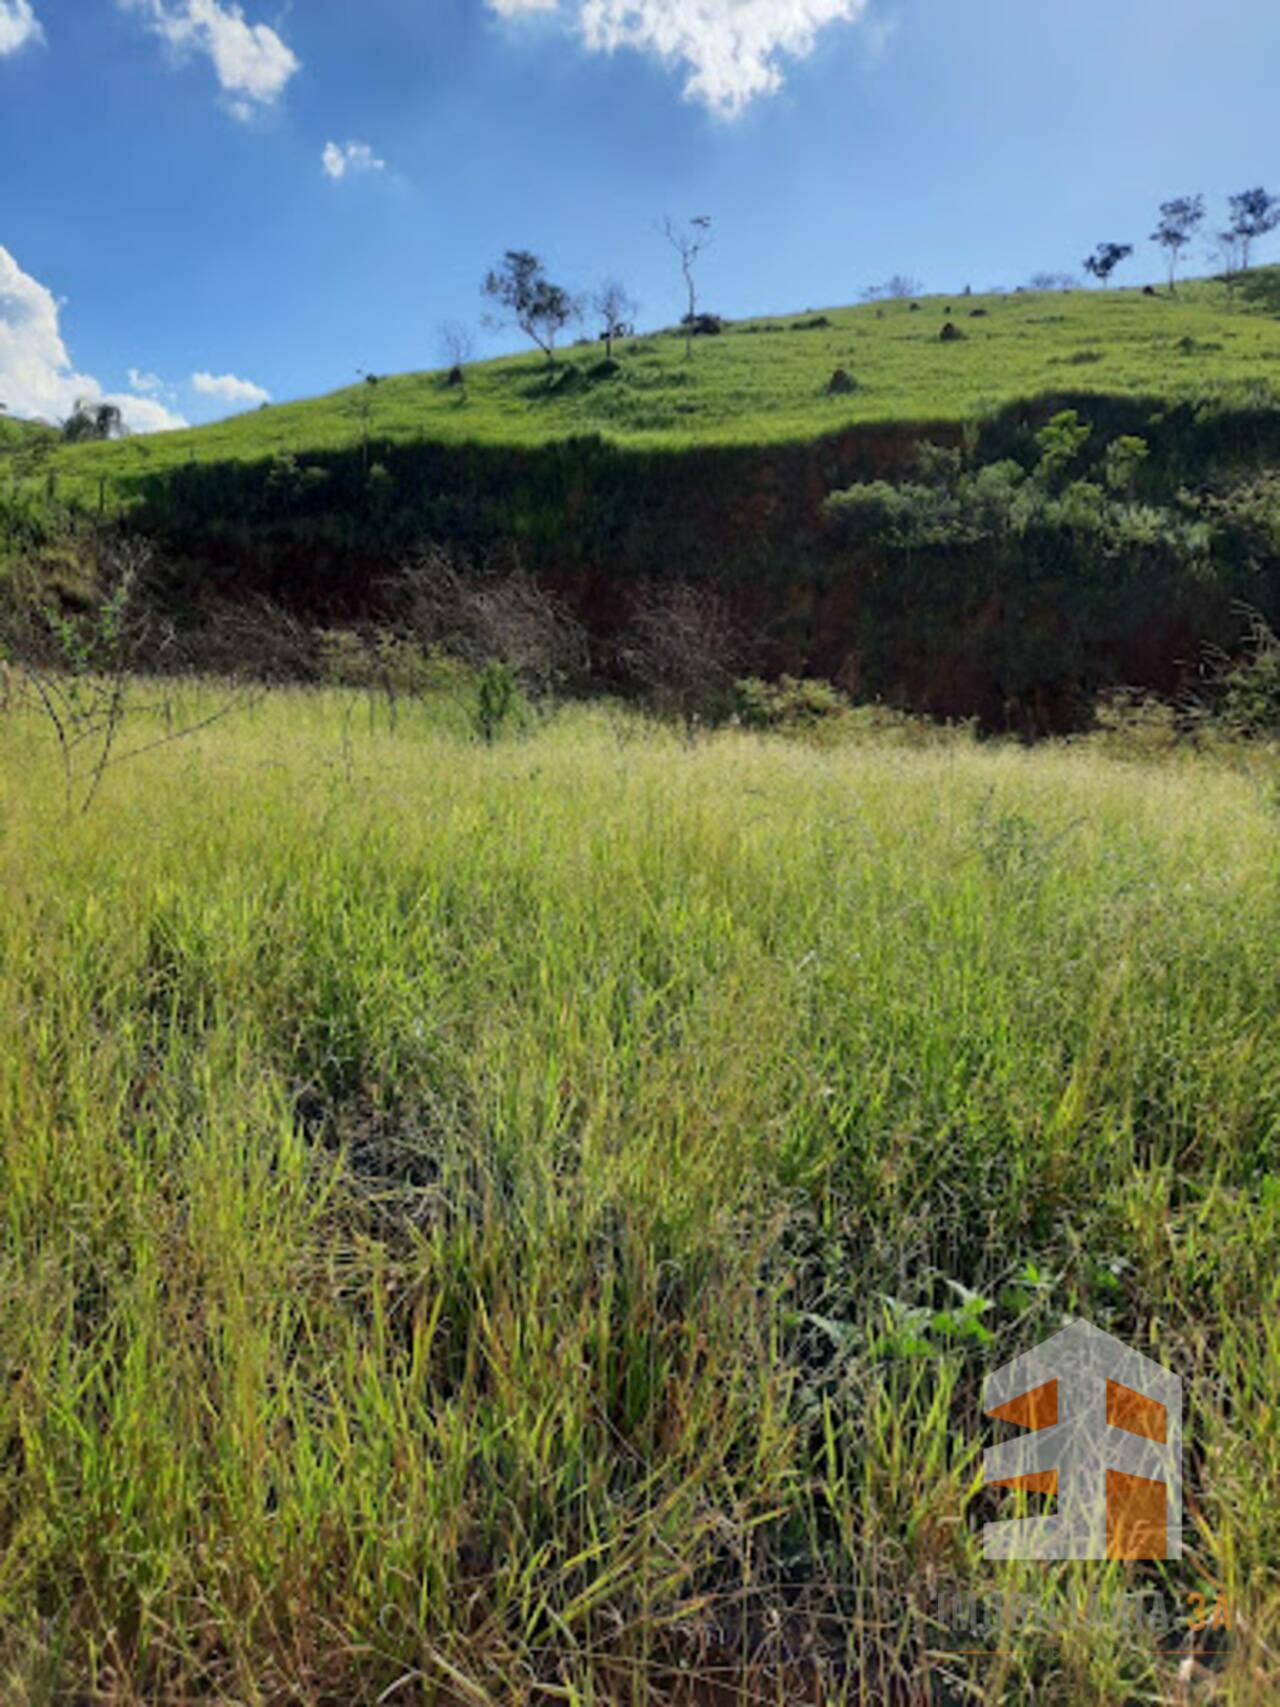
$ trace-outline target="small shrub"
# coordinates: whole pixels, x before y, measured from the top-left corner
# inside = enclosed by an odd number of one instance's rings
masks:
[[[972,743],[977,739],[978,729],[976,719],[952,721],[939,720],[925,715],[907,712],[880,702],[873,702],[850,707],[839,726],[842,739],[858,742],[863,741],[880,746],[889,745],[912,749],[929,749]]]
[[[1108,487],[1114,492],[1120,494],[1130,494],[1134,489],[1140,470],[1149,457],[1149,446],[1143,438],[1132,435],[1122,435],[1111,442],[1105,451],[1104,476]]]
[[[371,681],[371,661],[368,649],[361,634],[349,629],[328,629],[318,631],[315,638],[319,656],[320,679],[327,685],[335,687],[367,687]]]
[[[1026,814],[1000,806],[992,789],[978,804],[973,816],[972,847],[991,877],[999,881],[1035,887],[1046,875],[1053,855],[1075,827],[1074,823],[1052,835],[1040,821]]]
[[[1085,739],[1111,756],[1146,761],[1165,757],[1184,745],[1186,731],[1177,709],[1167,702],[1133,689],[1121,688],[1102,695],[1095,704],[1093,717],[1094,729]]]
[[[394,479],[385,464],[379,461],[372,464],[365,481],[367,505],[370,512],[376,518],[385,519],[393,508],[396,496]]]
[[[1280,640],[1261,614],[1251,613],[1248,642],[1241,656],[1219,661],[1211,682],[1215,720],[1231,734],[1247,739],[1272,739],[1280,737]]]
[[[811,730],[819,725],[843,718],[849,708],[849,702],[829,682],[819,679],[797,678],[783,674],[776,683],[754,678],[739,679],[734,688],[736,717],[747,728],[766,730]]]
[[[1035,435],[1037,445],[1041,453],[1038,471],[1044,481],[1051,485],[1060,480],[1082,452],[1092,433],[1089,423],[1081,421],[1076,410],[1065,410],[1055,415],[1046,426]]]
[[[473,722],[476,734],[485,744],[492,745],[503,735],[523,727],[526,721],[527,708],[515,674],[507,664],[494,659],[485,667],[478,682]]]
[[[566,397],[585,388],[589,382],[588,372],[581,366],[571,361],[543,371],[538,378],[528,389],[528,395],[545,399]]]
[[[414,639],[385,629],[364,632],[351,629],[327,629],[316,632],[320,680],[327,686],[380,691],[390,699],[413,698],[457,686],[461,667],[458,663],[417,643]]]

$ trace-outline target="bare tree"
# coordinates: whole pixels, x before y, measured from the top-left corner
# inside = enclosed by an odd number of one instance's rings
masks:
[[[679,226],[669,217],[663,222],[662,233],[678,255],[687,294],[688,308],[684,323],[686,330],[686,359],[691,361],[693,353],[693,339],[698,312],[697,297],[696,264],[712,240],[710,216],[695,216],[685,227]]]
[[[465,384],[465,369],[475,357],[475,337],[470,326],[460,320],[450,320],[442,323],[438,330],[438,345],[443,364],[448,370],[448,383],[453,386]]]
[[[198,673],[240,678],[264,685],[315,683],[323,679],[318,631],[285,607],[262,595],[250,598],[238,597],[202,602],[192,636],[182,646],[182,666]]]
[[[602,323],[601,336],[606,345],[607,359],[613,360],[615,340],[631,335],[639,306],[623,283],[615,277],[604,280],[591,298],[591,307]]]
[[[861,294],[863,300],[872,302],[883,300],[906,300],[922,294],[923,286],[917,278],[903,273],[896,273],[883,283],[865,288]]]
[[[1065,291],[1079,288],[1079,282],[1074,275],[1065,272],[1043,271],[1033,275],[1029,282],[1030,288],[1037,291],[1063,290]]]
[[[1216,270],[1218,276],[1227,286],[1229,300],[1234,300],[1235,288],[1243,266],[1245,247],[1243,240],[1235,230],[1227,230],[1216,235],[1207,246],[1206,254]]]
[[[144,540],[125,537],[103,548],[101,567],[105,591],[94,611],[78,618],[69,617],[38,593],[29,593],[8,613],[0,638],[0,653],[11,681],[16,677],[22,696],[38,708],[54,738],[62,774],[65,811],[87,812],[96,798],[108,769],[207,728],[244,702],[240,694],[206,712],[183,719],[168,692],[156,700],[146,698],[140,671],[160,668],[172,638],[145,605],[143,584],[153,561],[153,548]],[[122,750],[126,727],[139,720],[150,721],[153,731]]]
[[[1189,247],[1205,216],[1205,203],[1203,195],[1178,197],[1160,205],[1160,219],[1156,229],[1151,235],[1151,240],[1165,249],[1168,259],[1170,291],[1176,292],[1177,267],[1184,251]]]
[[[481,670],[495,662],[507,666],[526,693],[543,697],[585,677],[588,662],[585,632],[559,600],[516,563],[479,568],[458,560],[439,547],[428,547],[417,554],[389,584],[390,602],[401,631],[426,651],[435,649]]]
[[[734,684],[742,658],[742,645],[725,599],[711,589],[679,585],[654,585],[642,593],[632,622],[623,636],[619,651],[624,674],[648,706],[660,716],[678,719],[690,736],[701,726],[717,723],[729,715],[734,704]]]

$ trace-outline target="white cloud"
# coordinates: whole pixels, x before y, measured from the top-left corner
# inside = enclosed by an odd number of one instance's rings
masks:
[[[117,403],[128,426],[138,433],[181,427],[187,422],[153,398],[124,393],[106,393],[96,378],[75,370],[59,329],[59,305],[48,288],[22,270],[8,250],[0,245],[0,399],[11,414],[55,421],[67,418],[78,400]]]
[[[344,147],[331,141],[326,144],[322,157],[322,163],[325,173],[336,182],[349,174],[356,175],[384,171],[386,162],[375,155],[369,143],[349,142]]]
[[[230,110],[238,119],[247,120],[258,110],[275,102],[300,67],[299,60],[277,32],[267,25],[249,23],[235,0],[117,0],[123,9],[141,14],[150,29],[180,55],[196,52],[208,54],[222,89],[231,99]]]
[[[140,397],[126,393],[105,394],[101,400],[117,404],[120,408],[124,422],[132,433],[141,434],[174,430],[187,427],[189,423],[181,414],[171,410],[155,399]]]
[[[576,29],[589,50],[610,53],[626,48],[650,53],[685,73],[685,98],[701,102],[720,116],[735,116],[757,97],[776,92],[784,82],[781,58],[802,59],[813,53],[819,33],[833,23],[858,21],[866,12],[871,0],[567,0]],[[491,9],[505,17],[556,9],[558,0],[485,0]]]
[[[0,0],[0,58],[15,53],[30,43],[43,40],[43,29],[30,0]]]
[[[139,395],[146,396],[172,395],[171,390],[160,377],[152,373],[143,372],[131,366],[127,371],[130,388]]]
[[[247,406],[271,401],[271,394],[265,389],[248,380],[241,379],[231,374],[216,376],[206,371],[193,374],[191,383],[196,392],[206,396],[214,397],[229,404]]]

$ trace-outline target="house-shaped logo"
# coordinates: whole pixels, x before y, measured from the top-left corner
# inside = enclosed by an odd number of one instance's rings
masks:
[[[1043,1515],[985,1525],[984,1554],[988,1560],[1036,1560],[1177,1559],[1181,1553],[1182,1489],[1182,1382],[1168,1370],[1084,1321],[1073,1321],[1041,1345],[989,1375],[984,1386],[984,1413],[1029,1431],[987,1450],[984,1459],[984,1484],[1056,1497],[1056,1509]]]

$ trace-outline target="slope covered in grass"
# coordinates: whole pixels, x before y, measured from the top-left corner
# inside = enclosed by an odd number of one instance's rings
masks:
[[[0,454],[9,451],[31,448],[39,444],[49,445],[57,438],[56,430],[44,423],[15,418],[0,411]]]
[[[0,456],[0,556],[37,558],[37,574],[59,595],[96,584],[96,544],[119,518],[153,540],[166,612],[197,632],[216,604],[267,598],[326,624],[388,620],[388,579],[430,543],[477,567],[516,563],[552,587],[592,638],[594,680],[618,681],[621,638],[651,591],[680,583],[717,589],[755,670],[828,676],[859,696],[1001,728],[1077,728],[1100,687],[1124,684],[1176,695],[1193,683],[1206,650],[1236,645],[1242,602],[1275,622],[1280,574],[1274,467],[1280,460],[1280,272],[1236,284],[1188,284],[1177,294],[1078,292],[899,302],[740,325],[698,340],[690,362],[679,334],[658,334],[621,345],[616,370],[602,372],[598,348],[568,350],[551,372],[535,357],[476,365],[461,389],[439,374],[407,375],[190,432]],[[1079,414],[1061,467],[1046,471],[1039,434],[1055,411]],[[921,477],[922,440],[959,453]],[[852,392],[827,395],[837,368],[851,376]]]
[[[406,705],[393,729],[378,701],[292,692],[110,775],[91,814],[64,821],[52,742],[25,713],[0,720],[0,1549],[0,1694],[7,1700],[366,1702],[684,1701],[679,1675],[720,1676],[738,1700],[923,1700],[927,1681],[975,1703],[1174,1701],[1184,1626],[1158,1650],[1111,1602],[1127,1589],[1228,1596],[1236,1624],[1219,1699],[1262,1704],[1280,1691],[1277,1273],[1280,1269],[1277,816],[1260,782],[1203,760],[1151,769],[1075,749],[873,744],[822,752],[731,734],[693,745],[606,711],[568,713],[530,739],[480,749],[467,739],[464,706]],[[1163,1578],[1117,1566],[1089,1576],[1103,1610],[1079,1619],[1080,1568],[981,1564],[980,1523],[1008,1508],[977,1492],[982,1375],[1079,1313],[1135,1343],[1187,1379],[1188,1555]],[[939,1594],[971,1586],[1060,1608],[1061,1634],[1004,1631],[998,1663],[936,1615]]]
[[[309,401],[274,406],[206,428],[111,444],[67,448],[55,460],[62,477],[73,485],[154,475],[189,462],[245,461],[352,449],[368,434],[375,445],[418,441],[530,448],[568,437],[595,434],[636,449],[768,445],[813,439],[861,423],[966,421],[1047,391],[1175,399],[1247,388],[1266,394],[1280,387],[1280,321],[1267,272],[1230,295],[1223,285],[1203,282],[1148,298],[1139,291],[1024,293],[987,297],[923,298],[914,312],[906,301],[729,325],[721,336],[698,338],[690,363],[680,334],[657,334],[619,345],[617,373],[603,374],[599,346],[566,350],[552,374],[536,354],[473,365],[465,389],[449,388],[440,373],[404,374]],[[826,387],[838,367],[849,373],[857,387],[850,395],[828,396]],[[939,341],[947,318],[964,334],[953,344]]]

